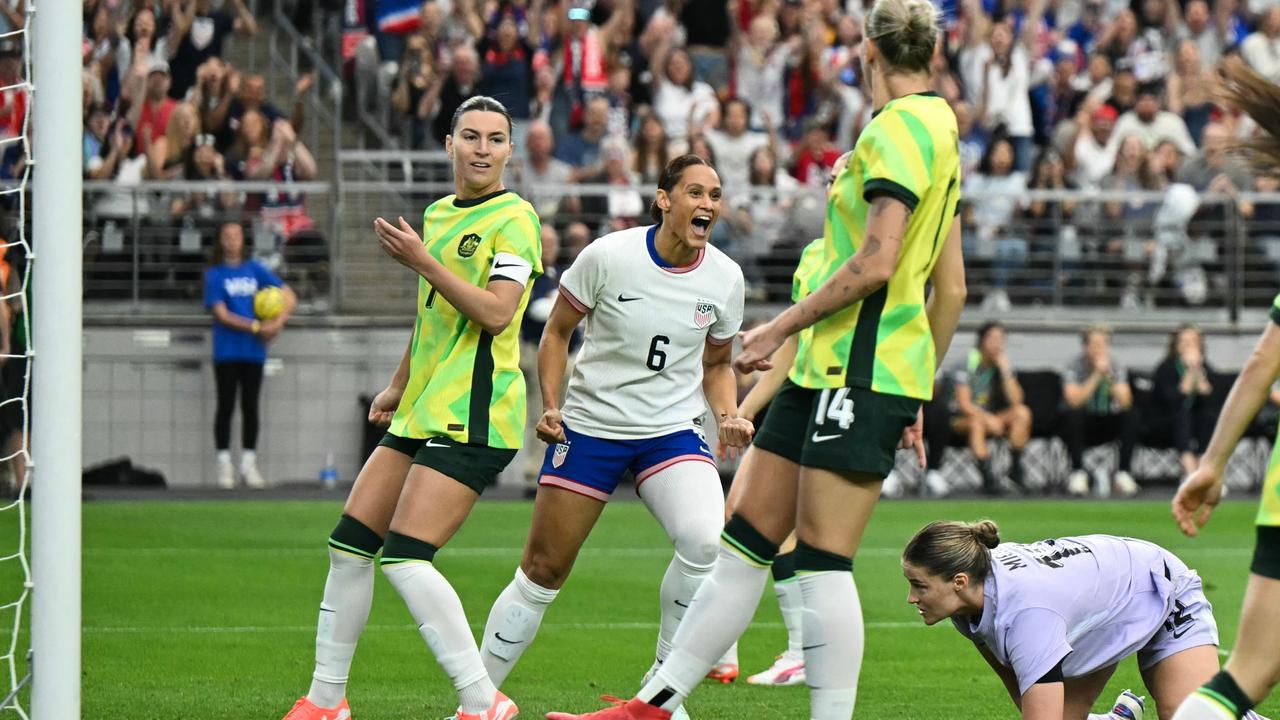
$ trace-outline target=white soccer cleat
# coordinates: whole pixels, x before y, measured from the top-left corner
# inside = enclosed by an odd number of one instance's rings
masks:
[[[802,653],[789,650],[777,656],[774,662],[768,669],[748,677],[747,682],[754,685],[781,686],[789,686],[803,684],[805,680],[805,665]]]
[[[1069,495],[1078,497],[1082,497],[1087,495],[1089,491],[1089,475],[1083,470],[1075,470],[1069,476],[1066,485],[1066,490]]]
[[[881,496],[885,498],[901,498],[905,493],[905,483],[896,470],[892,470],[882,483]]]
[[[950,487],[943,474],[937,470],[930,470],[925,473],[924,481],[924,485],[927,495],[940,498],[948,495],[950,491]]]
[[[1113,480],[1116,493],[1123,497],[1133,497],[1141,490],[1139,485],[1129,472],[1125,471],[1120,471],[1115,475]]]
[[[265,479],[255,464],[242,468],[242,474],[246,487],[253,489],[261,489],[265,488],[267,484]]]
[[[1134,694],[1131,690],[1127,689],[1119,695],[1110,715],[1117,720],[1143,720],[1145,709],[1145,698]]]
[[[217,484],[219,488],[227,490],[235,489],[236,485],[236,473],[234,468],[230,462],[219,462],[217,466]]]

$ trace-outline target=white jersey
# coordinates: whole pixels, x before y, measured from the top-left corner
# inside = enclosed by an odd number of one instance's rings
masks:
[[[689,267],[667,268],[654,248],[656,225],[613,232],[589,244],[561,277],[560,292],[579,311],[587,314],[584,340],[569,382],[562,416],[568,427],[591,436],[612,439],[639,439],[657,437],[688,428],[707,411],[701,387],[705,343],[724,344],[732,342],[743,320],[744,280],[740,266],[721,251],[709,245]]]
[[[989,650],[999,662],[1014,671],[1022,694],[1061,662],[1064,678],[1080,677],[1113,664],[1145,647],[1165,622],[1180,588],[1199,579],[1175,556],[1150,542],[1098,534],[1047,540],[1033,544],[1002,543],[992,551],[992,571],[984,583],[984,608],[980,619],[953,617],[953,624],[963,634]]]

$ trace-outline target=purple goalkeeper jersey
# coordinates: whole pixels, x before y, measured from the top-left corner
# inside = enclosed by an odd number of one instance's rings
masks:
[[[1144,647],[1164,622],[1173,603],[1177,584],[1186,576],[1195,577],[1179,559],[1158,546],[1139,540],[1103,535],[1090,535],[1046,540],[1032,544],[1003,543],[992,551],[992,570],[984,585],[984,607],[980,618],[954,616],[953,623],[960,632],[993,653],[999,662],[1015,671],[1020,693],[1024,693],[1062,661],[1063,677],[1080,677],[1115,663]]]

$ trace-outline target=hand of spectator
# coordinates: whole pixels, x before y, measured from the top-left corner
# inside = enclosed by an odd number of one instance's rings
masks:
[[[296,134],[290,122],[283,118],[275,120],[272,127],[272,138],[283,145],[290,146],[296,141]]]
[[[1191,346],[1181,353],[1181,359],[1187,368],[1198,370],[1203,366],[1203,358],[1200,349],[1197,347]]]
[[[897,449],[915,449],[919,467],[924,470],[927,466],[927,458],[925,450],[923,435],[923,406],[921,406],[914,423],[905,429]]]
[[[725,459],[731,459],[737,456],[740,450],[749,446],[754,432],[753,422],[742,417],[723,418],[718,424],[719,443],[718,454]]]
[[[150,125],[144,124],[140,129],[139,133],[144,151],[150,148],[153,139],[152,136],[152,129]]]
[[[113,152],[122,152],[127,150],[129,143],[129,138],[125,131],[126,125],[122,122],[117,122],[112,137],[112,143],[111,147]]]
[[[241,75],[239,71],[233,68],[229,70],[227,77],[227,90],[228,94],[237,95],[239,90],[241,81]]]
[[[151,43],[151,37],[143,35],[137,38],[134,45],[133,66],[132,71],[139,73],[145,76],[149,70],[151,59],[150,55]]]
[[[431,261],[431,257],[425,248],[421,239],[403,217],[398,217],[398,228],[380,217],[374,220],[374,229],[381,248],[390,257],[406,267],[417,271]]]
[[[1109,376],[1111,372],[1110,357],[1104,354],[1098,357],[1091,357],[1090,362],[1094,372],[1102,376]]]
[[[315,81],[315,73],[311,72],[302,75],[297,82],[294,89],[295,97],[301,97],[307,93],[313,86]]]
[[[536,426],[535,431],[539,439],[549,444],[566,442],[566,437],[561,419],[561,412],[557,409],[548,409],[543,414]]]
[[[1011,365],[1006,354],[1002,352],[995,358],[994,363],[998,371],[1003,375],[1009,375],[1011,371]]]
[[[390,425],[403,393],[403,388],[388,386],[373,399],[368,412],[368,421],[376,426],[385,428]]]
[[[1193,537],[1197,535],[1200,528],[1207,524],[1214,509],[1221,500],[1223,485],[1221,471],[1211,467],[1203,463],[1181,486],[1172,502],[1172,513],[1183,533]]]

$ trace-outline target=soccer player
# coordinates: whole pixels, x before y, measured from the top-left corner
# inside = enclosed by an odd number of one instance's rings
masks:
[[[256,453],[259,428],[259,404],[268,343],[279,335],[296,306],[296,295],[275,273],[245,252],[243,227],[239,223],[227,222],[220,226],[211,264],[205,273],[204,304],[213,317],[213,354],[216,389],[215,434],[217,484],[222,489],[234,489],[237,479],[231,456],[231,424],[238,390],[241,398],[242,426],[242,446],[240,474],[248,488],[261,489],[267,484],[257,466]],[[271,320],[260,321],[255,314],[254,302],[257,291],[267,287],[282,288],[285,303],[281,312]]]
[[[521,562],[513,580],[494,603],[483,635],[482,654],[491,679],[499,686],[532,641],[545,612],[567,578],[580,549],[626,470],[635,476],[639,496],[670,537],[676,551],[661,583],[661,619],[655,667],[666,659],[680,619],[716,559],[724,509],[720,478],[699,424],[709,405],[717,421],[721,447],[746,447],[754,426],[739,416],[730,350],[743,318],[744,281],[740,266],[708,242],[721,206],[719,175],[704,159],[686,154],[670,161],[662,173],[651,212],[654,225],[615,232],[588,244],[564,275],[539,348],[539,375],[544,410],[536,431],[549,444],[541,470],[532,523]],[[571,335],[585,318],[587,326],[562,408],[560,402]]]
[[[805,680],[801,619],[803,604],[799,585],[796,581],[794,555],[796,540],[793,531],[781,545],[771,568],[774,590],[788,636],[788,648],[778,655],[770,667],[747,678],[748,683],[757,685],[786,686],[802,684]],[[740,404],[739,414],[754,423],[783,385],[796,355],[796,336],[789,337],[770,359],[772,366],[765,371]],[[793,278],[791,298],[793,303],[802,300],[808,292],[809,277],[819,268],[824,240],[819,238],[810,242],[802,251]],[[754,473],[756,449],[748,448],[740,463],[726,501],[726,510],[731,515]],[[827,181],[828,192],[853,153],[843,153],[831,168]],[[736,644],[729,653],[736,654]],[[723,657],[716,667],[725,664]]]
[[[959,632],[971,640],[1003,682],[1023,718],[1065,720],[1141,720],[1146,704],[1126,690],[1108,715],[1089,715],[1089,711],[1121,660],[1134,655],[1161,719],[1170,717],[1175,707],[1218,669],[1218,628],[1198,574],[1166,549],[1141,540],[1100,535],[1060,538],[1027,544],[1001,543],[995,522],[932,522],[914,535],[902,554],[902,568],[910,586],[908,598],[928,626],[949,618]]]
[[[862,60],[877,112],[859,137],[852,156],[830,192],[819,270],[809,278],[809,294],[770,322],[746,333],[735,366],[742,371],[769,368],[768,358],[792,335],[800,332],[795,362],[753,441],[758,451],[751,479],[723,533],[721,554],[676,634],[673,652],[633,699],[584,718],[666,720],[750,622],[780,543],[796,529],[795,565],[802,596],[805,665],[812,720],[847,720],[852,716],[863,647],[861,612],[852,573],[853,558],[900,441],[909,441],[924,462],[918,419],[922,401],[930,397],[936,365],[950,344],[965,295],[959,224],[955,216],[960,187],[956,121],[945,100],[931,93],[929,67],[938,32],[937,13],[928,0],[878,0],[866,15]],[[577,717],[551,712],[551,720]],[[926,302],[925,287],[932,281],[933,293]]]
[[[1264,484],[1258,516],[1256,544],[1235,646],[1223,670],[1188,698],[1174,716],[1175,720],[1231,720],[1239,718],[1268,696],[1280,678],[1280,560],[1280,449],[1273,453]],[[1224,467],[1248,425],[1267,400],[1270,387],[1280,373],[1280,295],[1271,308],[1271,319],[1231,391],[1197,471],[1182,485],[1173,501],[1173,513],[1184,533],[1195,536],[1222,497]],[[1229,102],[1252,117],[1263,131],[1245,145],[1250,159],[1260,172],[1274,173],[1280,158],[1280,88],[1239,62],[1226,64],[1224,91]]]
[[[518,364],[519,322],[528,299],[530,279],[541,271],[540,222],[531,205],[504,187],[502,175],[511,153],[511,118],[504,107],[494,99],[476,95],[456,110],[445,148],[453,162],[456,193],[436,201],[425,210],[422,240],[402,217],[396,226],[378,217],[373,226],[382,250],[420,275],[417,317],[410,343],[388,387],[375,398],[369,412],[369,421],[391,427],[360,473],[329,541],[331,566],[320,609],[316,646],[316,667],[310,692],[298,701],[285,720],[339,720],[350,717],[344,694],[351,660],[373,600],[373,559],[381,549],[383,572],[404,599],[426,643],[458,691],[460,720],[510,720],[518,710],[490,681],[456,592],[432,563],[435,554],[457,531],[480,495],[512,459],[522,441],[525,418],[525,386]]]

